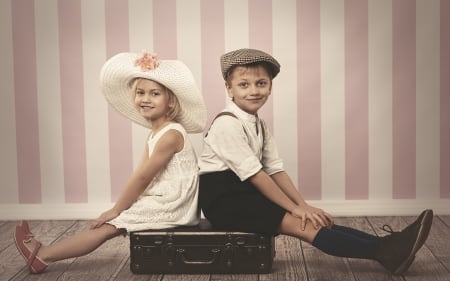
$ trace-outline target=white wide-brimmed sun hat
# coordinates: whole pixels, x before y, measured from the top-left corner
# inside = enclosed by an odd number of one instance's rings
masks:
[[[141,78],[152,80],[161,84],[173,92],[176,96],[180,104],[180,110],[174,120],[180,123],[188,133],[199,133],[203,131],[206,123],[206,108],[204,100],[196,84],[192,73],[184,63],[178,60],[163,60],[159,61],[154,54],[143,52],[142,54],[126,52],[117,54],[106,61],[101,70],[100,76],[101,90],[106,99],[111,105],[115,109],[121,114],[136,123],[151,129],[151,125],[145,118],[140,115],[135,106],[134,101],[134,94],[131,89],[134,79]]]

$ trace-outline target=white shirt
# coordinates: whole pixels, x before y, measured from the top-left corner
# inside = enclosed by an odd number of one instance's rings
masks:
[[[232,112],[237,118],[227,115],[221,116],[214,121],[204,139],[203,151],[199,159],[200,174],[222,171],[230,169],[243,181],[254,175],[262,169],[269,175],[283,171],[283,162],[279,156],[275,142],[272,136],[269,132],[264,122],[256,116],[248,113],[240,109],[234,102],[230,102],[224,111]]]

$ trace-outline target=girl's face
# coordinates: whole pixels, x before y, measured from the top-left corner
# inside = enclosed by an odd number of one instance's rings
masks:
[[[166,87],[154,81],[146,79],[138,79],[135,83],[135,104],[136,108],[140,114],[150,122],[154,122],[159,119],[164,120],[167,118],[167,114],[170,109],[169,92]]]
[[[226,84],[227,90],[229,97],[233,99],[234,103],[249,114],[256,114],[259,109],[265,104],[271,92],[271,79],[266,69],[263,66],[259,65],[254,67],[242,66],[236,67],[232,72]]]

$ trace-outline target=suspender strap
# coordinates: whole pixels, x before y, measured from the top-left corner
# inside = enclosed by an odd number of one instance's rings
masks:
[[[209,130],[216,119],[221,116],[226,115],[231,116],[237,119],[238,119],[236,115],[234,113],[226,111],[222,111],[224,112],[221,112],[215,116],[215,117],[212,121],[209,128],[205,134],[205,138],[208,134]]]
[[[218,117],[226,115],[229,116],[233,117],[237,119],[238,119],[236,115],[234,113],[227,111],[223,111],[216,115],[215,117],[211,123],[211,124],[208,130],[205,134],[205,138],[207,136],[210,128],[214,122]],[[261,131],[263,137],[263,141],[264,143],[265,135],[264,124],[262,124],[264,122],[261,122]],[[246,132],[247,135],[247,133],[244,127],[244,131]]]

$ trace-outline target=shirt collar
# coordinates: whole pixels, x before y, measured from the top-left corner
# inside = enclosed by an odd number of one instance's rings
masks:
[[[229,102],[226,108],[235,114],[241,119],[248,122],[256,123],[258,118],[257,115],[250,114],[244,111],[240,108],[232,101],[230,102]]]

